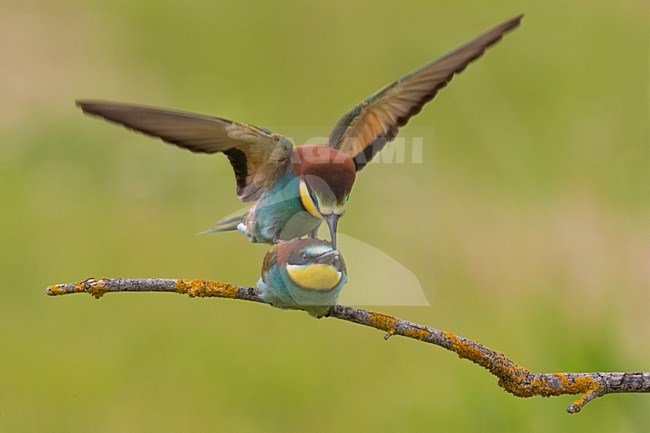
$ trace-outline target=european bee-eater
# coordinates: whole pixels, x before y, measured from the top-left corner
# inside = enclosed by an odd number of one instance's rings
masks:
[[[345,114],[335,126],[324,145],[294,146],[289,139],[266,129],[205,115],[128,104],[93,101],[76,101],[85,113],[98,116],[194,152],[207,153],[225,153],[235,171],[237,196],[244,202],[256,202],[244,215],[218,222],[211,231],[240,230],[253,242],[273,243],[315,233],[322,221],[326,221],[329,227],[333,247],[336,248],[337,221],[343,212],[358,171],[362,169],[387,143],[395,138],[399,129],[459,73],[471,62],[481,56],[487,48],[499,41],[505,33],[518,26],[523,14],[501,24],[450,52],[423,66],[380,90]]]
[[[276,307],[288,309],[302,309],[314,316],[322,316],[337,302],[339,294],[347,279],[346,267],[342,257],[338,251],[334,249],[330,243],[317,239],[303,238],[279,243],[273,246],[264,259],[261,275],[258,285],[262,298]]]

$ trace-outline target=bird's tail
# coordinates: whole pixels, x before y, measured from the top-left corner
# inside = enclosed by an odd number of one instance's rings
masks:
[[[239,224],[243,223],[248,214],[251,209],[245,209],[243,212],[241,211],[235,214],[230,215],[222,219],[217,222],[210,228],[197,234],[200,235],[217,232],[230,231],[238,229]]]

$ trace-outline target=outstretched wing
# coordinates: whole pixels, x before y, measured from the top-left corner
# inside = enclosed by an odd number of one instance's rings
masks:
[[[354,158],[357,172],[362,169],[386,143],[394,139],[400,127],[406,125],[410,118],[419,113],[425,104],[433,99],[437,93],[451,81],[454,75],[464,70],[468,64],[482,55],[486,49],[501,39],[504,34],[518,26],[524,14],[522,14],[503,23],[452,51],[412,72],[374,94],[343,116],[329,135],[327,144],[344,152]]]
[[[247,202],[258,199],[264,189],[286,170],[288,161],[292,153],[293,145],[289,139],[262,128],[204,115],[151,107],[119,103],[81,100],[75,102],[87,114],[98,116],[126,127],[163,140],[194,152],[207,153],[222,152],[227,156],[235,172],[237,188],[237,194],[242,201]]]

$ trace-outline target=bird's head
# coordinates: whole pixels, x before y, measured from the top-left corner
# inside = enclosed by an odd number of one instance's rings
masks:
[[[303,290],[315,292],[327,292],[337,287],[346,277],[346,268],[343,259],[338,251],[334,249],[330,243],[321,240],[305,238],[281,243],[274,246],[271,261],[275,261],[278,266],[285,271],[291,282]],[[267,263],[264,267],[269,267],[272,263]]]
[[[330,231],[333,249],[336,249],[336,235],[338,220],[343,213],[355,180],[356,174],[354,162],[350,156],[336,149],[326,146],[299,146],[296,153],[298,158],[294,163],[294,171],[298,174],[300,181],[300,199],[305,210],[315,217],[326,221]]]

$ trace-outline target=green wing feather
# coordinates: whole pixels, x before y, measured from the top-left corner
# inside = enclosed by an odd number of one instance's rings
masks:
[[[519,25],[523,15],[519,15],[501,24],[450,52],[419,68],[377,92],[347,113],[341,118],[328,137],[327,144],[344,152],[354,158],[357,171],[362,169],[386,143],[394,139],[400,127],[406,125],[410,118],[419,113],[425,104],[433,99],[441,88],[446,86],[456,74],[464,70],[468,64],[482,55],[486,49],[500,40],[505,33],[515,28]]]
[[[155,137],[193,152],[208,153],[224,153],[228,158],[234,170],[237,184],[237,194],[243,202],[253,201],[285,171],[294,146],[289,139],[262,128],[235,122],[216,117],[180,111],[129,104],[98,101],[77,101],[77,105],[87,114],[101,117],[111,122],[120,124],[130,129]]]

